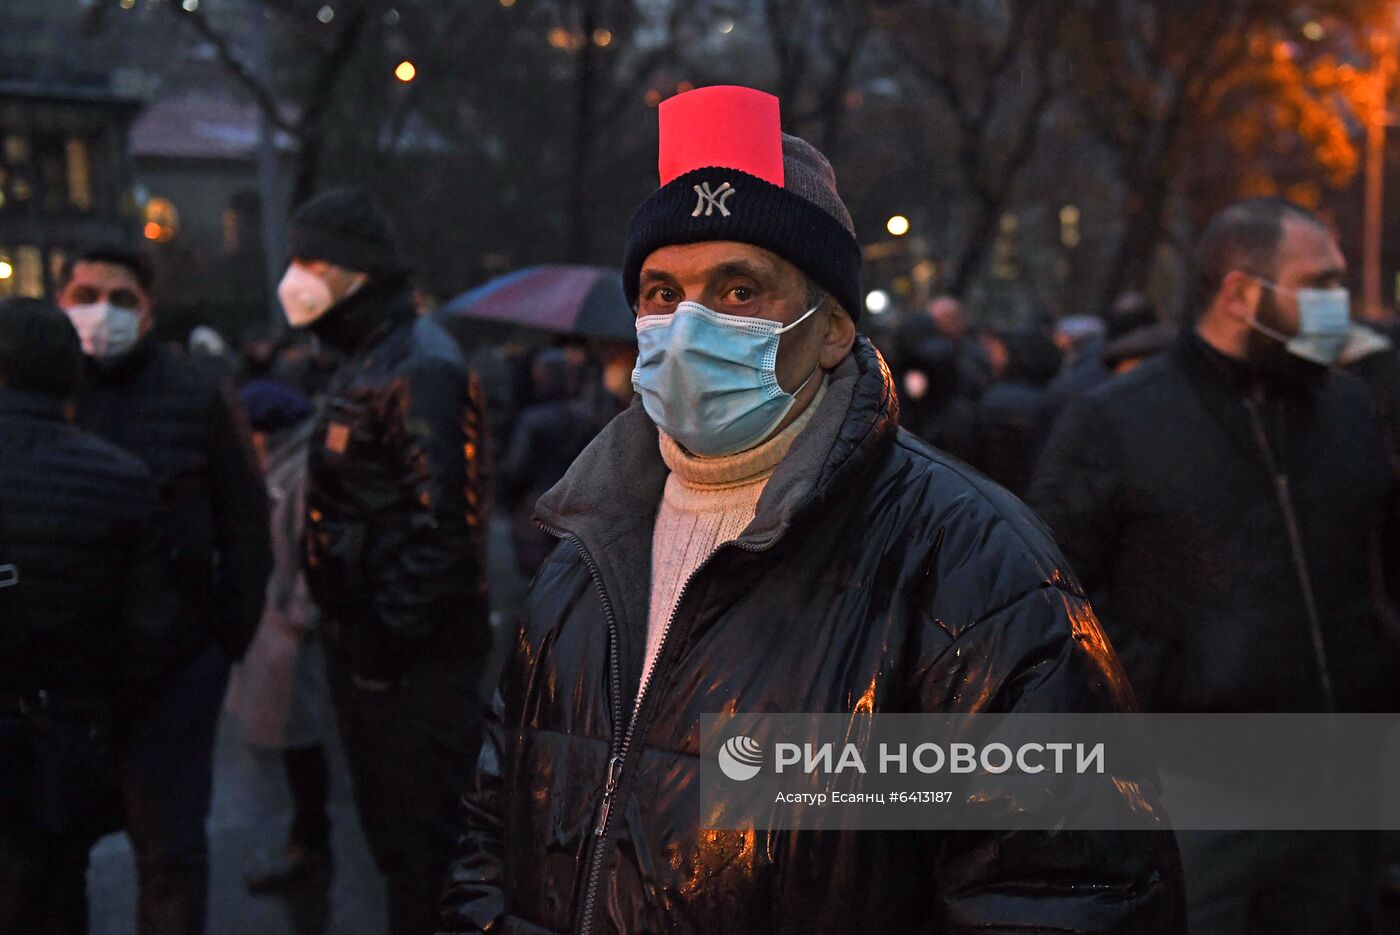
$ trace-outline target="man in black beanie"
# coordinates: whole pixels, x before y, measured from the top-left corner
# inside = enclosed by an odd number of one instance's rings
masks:
[[[452,837],[454,803],[466,781],[479,744],[480,706],[475,687],[488,650],[489,624],[483,541],[483,415],[480,390],[453,339],[431,320],[417,317],[409,274],[400,261],[388,222],[362,190],[336,190],[313,199],[293,216],[288,236],[290,263],[278,291],[290,324],[308,329],[345,357],[332,380],[311,437],[308,460],[305,567],[311,593],[322,611],[330,678],[362,823],[378,866],[386,877],[391,934],[414,935],[429,932]]]
[[[858,333],[861,249],[828,161],[806,142],[781,133],[776,99],[751,89],[719,87],[682,94],[661,105],[661,186],[633,215],[624,263],[624,286],[638,313],[637,403],[610,423],[536,506],[536,520],[563,540],[540,569],[490,711],[474,789],[465,797],[466,826],[444,900],[443,932],[728,933],[1040,931],[1180,935],[1183,930],[1178,860],[1169,833],[930,832],[718,830],[703,806],[702,782],[715,764],[699,744],[703,715],[801,711],[852,718],[848,737],[867,730],[859,719],[874,713],[1117,712],[1131,707],[1130,690],[1084,596],[1043,526],[1008,493],[900,429],[894,385],[876,349]],[[1152,797],[1116,788],[1125,809],[1153,813]]]

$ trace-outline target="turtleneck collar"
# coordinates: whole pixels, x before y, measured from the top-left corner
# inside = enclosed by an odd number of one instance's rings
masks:
[[[1185,331],[1185,345],[1204,368],[1231,389],[1246,395],[1259,390],[1270,396],[1285,396],[1312,391],[1327,379],[1328,369],[1299,360],[1286,372],[1257,365],[1251,361],[1226,354],[1210,343],[1195,328]]]
[[[661,456],[666,465],[682,484],[689,488],[701,490],[716,490],[753,484],[770,476],[816,413],[827,390],[828,379],[824,376],[817,393],[797,419],[781,432],[755,447],[732,455],[710,458],[695,456],[664,432],[658,431]]]
[[[406,275],[396,275],[367,285],[332,308],[319,319],[310,325],[310,329],[323,343],[344,354],[351,354],[402,321],[411,319],[414,314],[412,295]]]

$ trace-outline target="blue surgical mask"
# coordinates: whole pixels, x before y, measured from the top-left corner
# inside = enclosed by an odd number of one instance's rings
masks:
[[[764,441],[793,409],[797,395],[820,370],[819,365],[794,394],[781,388],[775,370],[781,335],[802,323],[821,306],[815,306],[787,327],[766,319],[721,314],[695,302],[680,302],[673,314],[640,316],[636,324],[640,356],[631,378],[647,412],[657,427],[697,456],[718,457],[746,450]]]
[[[1250,321],[1251,327],[1263,334],[1284,344],[1287,351],[1297,357],[1325,367],[1335,365],[1348,341],[1351,331],[1349,291],[1341,287],[1327,289],[1303,288],[1291,290],[1261,278],[1260,282],[1274,291],[1292,295],[1296,298],[1299,309],[1299,329],[1297,335],[1291,337],[1258,322],[1257,318]]]

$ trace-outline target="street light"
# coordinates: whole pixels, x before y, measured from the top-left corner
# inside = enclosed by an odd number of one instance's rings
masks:
[[[12,264],[5,260],[0,260],[0,280],[7,280],[13,277],[14,270]]]
[[[401,82],[406,84],[412,82],[416,76],[416,68],[411,61],[405,60],[398,64],[394,71],[394,76]]]
[[[883,290],[877,289],[868,293],[865,298],[865,304],[867,311],[876,315],[881,314],[888,310],[890,303],[890,298],[889,293]]]
[[[886,228],[889,234],[897,237],[906,235],[910,228],[910,223],[907,217],[897,214],[887,220]]]

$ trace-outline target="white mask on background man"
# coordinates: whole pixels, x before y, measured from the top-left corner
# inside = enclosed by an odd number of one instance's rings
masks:
[[[101,363],[122,357],[134,347],[141,335],[141,312],[104,302],[72,306],[64,310],[79,336],[84,354]]]
[[[368,277],[363,273],[355,273],[344,293],[338,297],[326,277],[318,276],[306,267],[291,263],[277,287],[277,297],[281,302],[281,310],[287,317],[287,323],[295,328],[306,328],[338,305],[360,291]],[[344,276],[350,275],[334,270]]]
[[[278,286],[277,292],[289,325],[294,328],[304,328],[323,316],[336,302],[329,285],[323,278],[296,264],[290,264]]]

